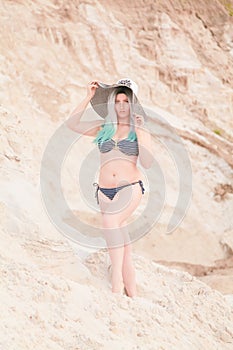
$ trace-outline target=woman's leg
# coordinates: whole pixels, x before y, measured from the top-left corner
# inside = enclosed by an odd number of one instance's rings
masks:
[[[122,272],[124,285],[128,296],[132,297],[136,296],[137,293],[136,288],[136,280],[135,271],[132,258],[132,248],[131,244],[129,244],[124,247],[124,255]]]
[[[125,239],[124,252],[123,262],[122,271],[123,280],[127,295],[131,297],[136,296],[136,279],[132,256],[132,245],[130,242],[128,231],[127,224],[126,222],[123,222],[124,226],[122,226],[122,231],[124,235]]]
[[[102,222],[104,230],[104,233],[108,248],[108,250],[111,262],[111,276],[112,292],[117,293],[121,293],[124,287],[122,273],[124,254],[124,245],[117,246],[115,245],[119,245],[120,241],[123,241],[123,238],[121,230],[119,227],[119,220],[117,215],[102,214]]]
[[[111,259],[112,273],[111,280],[112,288],[112,292],[115,293],[122,293],[124,285],[123,281],[122,272],[123,265],[124,251],[124,247],[119,247],[121,248],[110,248],[108,249],[110,258]]]
[[[134,185],[134,186],[123,188],[112,201],[107,198],[100,192],[99,199],[102,216],[102,220],[104,232],[112,265],[112,291],[117,293],[122,291],[124,281],[128,296],[135,296],[136,292],[135,271],[134,271],[131,253],[131,249],[129,237],[127,231],[127,226],[125,226],[126,221],[137,207],[139,205],[142,195],[141,189],[139,185]]]
[[[124,254],[122,268],[122,275],[126,293],[128,296],[132,297],[136,296],[137,292],[136,291],[136,279],[132,256],[132,245],[130,242],[130,237],[128,231],[127,222],[123,222],[121,228],[122,233],[124,236],[125,243],[124,244]]]

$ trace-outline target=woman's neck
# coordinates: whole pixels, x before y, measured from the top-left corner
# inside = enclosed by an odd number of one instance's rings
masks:
[[[120,127],[129,127],[130,122],[128,121],[130,120],[118,120],[117,122],[117,126]]]
[[[117,129],[115,135],[114,134],[114,139],[122,139],[126,137],[128,137],[128,136],[130,129],[129,124],[125,123],[118,123],[117,125]]]

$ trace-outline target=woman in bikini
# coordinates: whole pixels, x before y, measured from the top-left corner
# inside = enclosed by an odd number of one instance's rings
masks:
[[[131,79],[123,79],[112,85],[106,85],[96,81],[90,82],[87,87],[87,95],[84,99],[71,114],[66,123],[70,129],[81,134],[92,136],[100,151],[100,171],[98,184],[95,182],[96,190],[96,196],[102,216],[102,225],[111,261],[112,271],[111,281],[112,285],[112,292],[117,293],[121,293],[124,289],[127,295],[131,297],[136,296],[136,284],[135,271],[132,259],[132,248],[127,230],[127,220],[139,205],[144,191],[141,172],[137,166],[138,158],[143,168],[149,168],[153,162],[151,137],[149,131],[144,127],[145,114],[138,101],[136,94],[137,85]],[[83,114],[89,102],[98,114],[105,119],[104,125],[102,120],[97,120],[88,122],[80,121]],[[134,114],[136,105],[141,114]]]

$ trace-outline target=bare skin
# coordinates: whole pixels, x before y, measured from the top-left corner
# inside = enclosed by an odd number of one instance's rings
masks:
[[[111,200],[99,191],[99,203],[101,211],[103,229],[108,247],[112,268],[112,276],[111,280],[113,293],[122,293],[124,287],[128,296],[133,297],[137,295],[136,286],[135,270],[132,259],[132,248],[127,230],[127,220],[139,205],[142,197],[142,192],[139,184],[126,187],[117,193],[113,200]],[[151,155],[151,138],[149,132],[143,127],[144,121],[142,116],[136,115],[134,120],[135,124],[135,131],[137,135],[139,150],[139,156],[129,156],[124,154],[118,148],[106,153],[101,153],[100,162],[99,187],[111,188],[120,186],[124,184],[140,180],[142,177],[141,173],[137,166],[137,161],[139,157],[141,164],[146,168],[150,167],[153,160]],[[83,113],[98,87],[98,81],[93,81],[87,85],[87,95],[84,99],[71,114],[66,123],[69,128],[76,132],[95,137],[101,128],[102,120],[87,122],[80,121]],[[130,112],[130,107],[127,95],[121,93],[116,95],[115,104],[115,109],[117,116],[117,129],[113,139],[116,141],[127,138],[129,132]]]

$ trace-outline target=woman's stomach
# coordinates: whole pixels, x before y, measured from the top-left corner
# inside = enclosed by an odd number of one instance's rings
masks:
[[[130,157],[133,159],[126,159],[122,158],[122,159],[117,158],[109,160],[102,160],[100,169],[99,178],[99,186],[108,188],[115,187],[119,186],[125,183],[130,183],[139,180],[142,176],[141,172],[137,167],[137,157]]]

